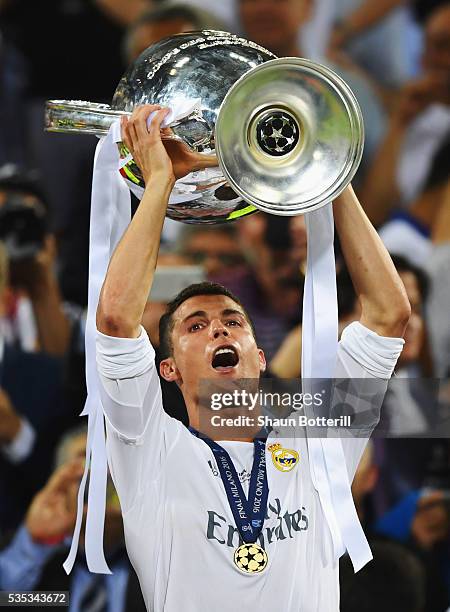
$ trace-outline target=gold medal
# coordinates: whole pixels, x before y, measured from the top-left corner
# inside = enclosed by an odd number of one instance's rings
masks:
[[[242,571],[249,574],[258,573],[262,572],[266,567],[268,563],[268,556],[265,550],[257,543],[244,543],[235,550],[234,557],[235,565]]]

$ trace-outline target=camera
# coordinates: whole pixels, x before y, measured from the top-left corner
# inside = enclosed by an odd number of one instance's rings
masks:
[[[21,172],[14,166],[9,165],[0,169],[0,240],[4,242],[11,263],[32,258],[42,249],[47,231],[47,212],[34,172]]]
[[[23,196],[16,194],[9,194],[6,199],[3,205],[0,205],[0,240],[4,242],[9,258],[11,262],[32,258],[42,249],[47,229],[47,214],[43,205],[37,200],[30,204]]]

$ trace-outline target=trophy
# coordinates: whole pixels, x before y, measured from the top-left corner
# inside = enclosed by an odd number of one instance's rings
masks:
[[[208,30],[177,35],[160,41],[143,52],[120,80],[110,105],[79,101],[51,100],[46,104],[46,130],[105,135],[113,122],[123,114],[129,115],[138,104],[158,104],[171,108],[182,102],[191,109],[187,115],[174,121],[162,133],[162,138],[180,141],[201,155],[217,155],[218,166],[198,170],[176,181],[169,203],[167,217],[188,223],[219,223],[233,220],[260,210],[279,215],[290,216],[313,210],[331,201],[343,191],[353,177],[361,160],[364,136],[362,116],[357,100],[348,85],[329,68],[302,58],[278,58],[259,45],[229,33]],[[123,144],[118,143],[123,165],[120,171],[132,191],[144,188],[142,175]]]

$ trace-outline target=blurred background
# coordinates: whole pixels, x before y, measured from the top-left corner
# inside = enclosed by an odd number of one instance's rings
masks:
[[[301,56],[328,64],[352,86],[362,107],[366,131],[365,153],[354,184],[365,210],[391,252],[410,299],[413,313],[405,335],[406,344],[396,370],[396,382],[386,394],[383,419],[388,435],[375,436],[367,448],[353,485],[355,503],[374,550],[374,561],[355,576],[346,558],[341,563],[342,612],[444,612],[450,609],[450,445],[445,415],[450,403],[450,139],[450,2],[435,0],[169,0],[0,0],[0,590],[71,590],[71,612],[145,610],[139,587],[125,552],[119,504],[111,483],[108,488],[105,548],[113,576],[89,574],[81,552],[69,578],[62,569],[75,519],[76,494],[83,467],[86,431],[79,416],[85,400],[84,341],[87,292],[90,195],[95,136],[45,134],[43,114],[45,99],[80,99],[109,103],[124,69],[149,45],[168,35],[205,28],[226,30],[245,36],[281,56]],[[143,320],[154,347],[158,348],[158,320],[176,289],[204,278],[224,284],[240,298],[255,322],[259,345],[265,350],[272,378],[300,377],[301,311],[306,253],[306,231],[303,217],[280,218],[257,213],[236,223],[206,228],[166,222],[154,290]],[[336,243],[340,330],[359,317],[359,305]],[[162,384],[166,412],[187,424],[187,415],[178,389]]]

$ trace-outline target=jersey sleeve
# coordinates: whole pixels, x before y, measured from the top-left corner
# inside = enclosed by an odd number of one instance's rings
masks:
[[[97,369],[99,377],[102,403],[106,424],[108,461],[112,478],[118,493],[123,514],[131,509],[139,498],[144,494],[147,487],[160,477],[163,465],[180,432],[181,424],[167,415],[163,409],[161,389],[155,361],[155,352],[143,327],[137,339],[109,337],[97,331],[96,346]]]
[[[352,426],[341,439],[350,481],[352,481],[358,465],[367,443],[368,439],[379,420],[381,408],[388,383],[403,348],[404,342],[402,338],[383,337],[358,322],[352,322],[343,332],[338,348],[333,401],[333,406],[345,405],[352,418]]]

